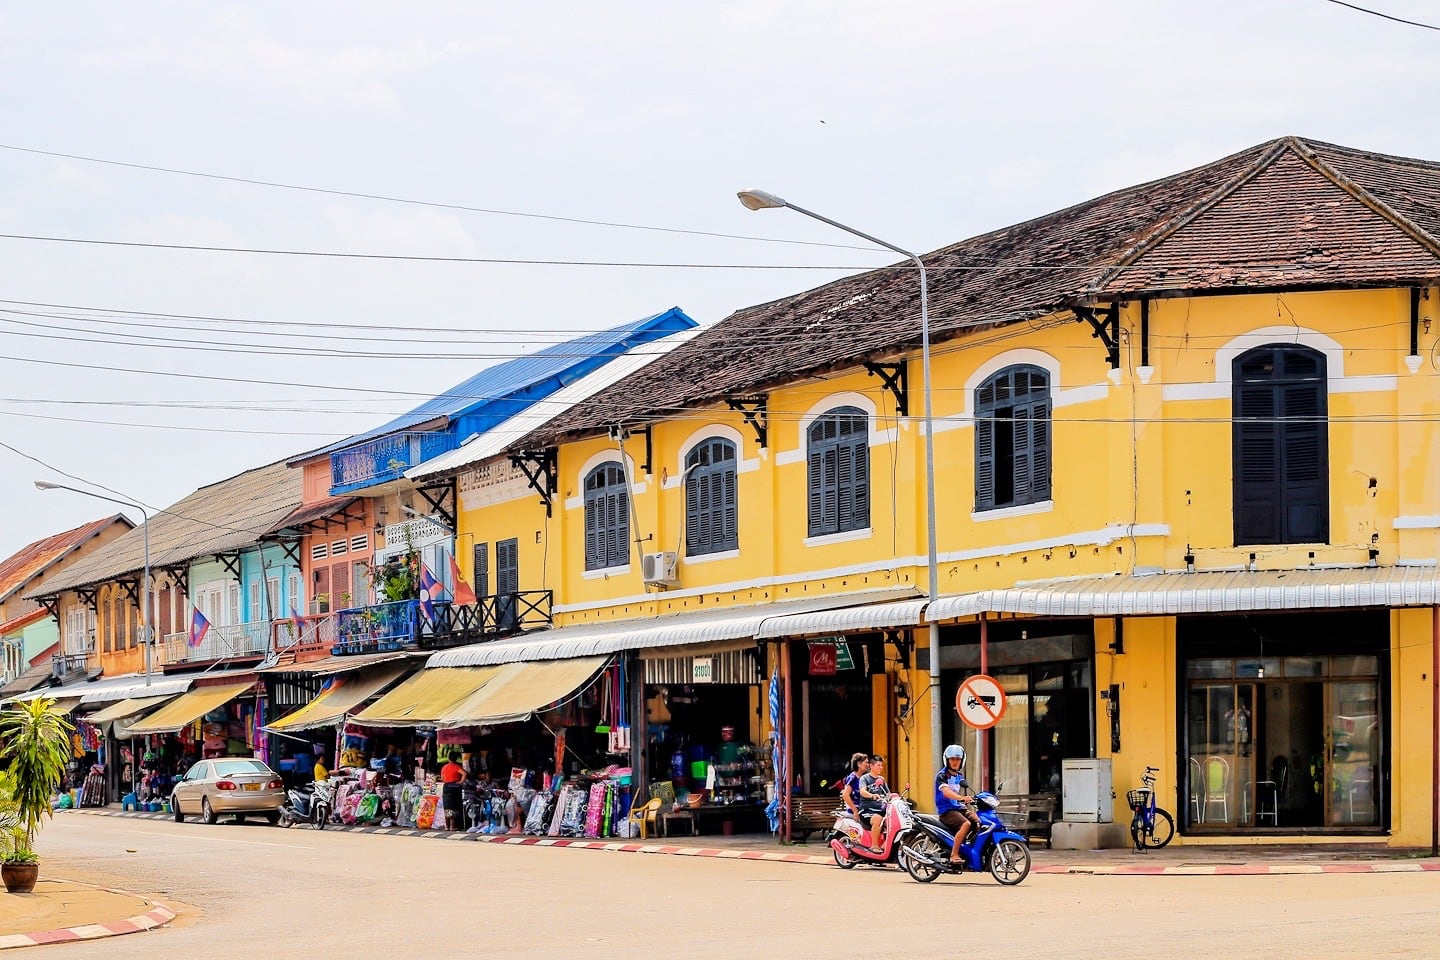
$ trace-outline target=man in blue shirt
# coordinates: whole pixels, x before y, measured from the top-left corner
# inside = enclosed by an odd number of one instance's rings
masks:
[[[949,861],[957,865],[961,860],[960,847],[972,829],[979,826],[979,817],[968,805],[973,801],[963,770],[966,755],[964,747],[953,743],[944,750],[944,766],[937,774],[935,784],[935,801],[937,813],[942,824],[956,834]]]
[[[842,801],[852,814],[862,825],[868,820],[861,808],[861,779],[868,774],[870,765],[870,754],[863,752],[858,752],[852,755],[850,765],[851,771],[841,782],[841,793]],[[878,824],[879,818],[875,816],[871,832],[871,850],[879,852]]]

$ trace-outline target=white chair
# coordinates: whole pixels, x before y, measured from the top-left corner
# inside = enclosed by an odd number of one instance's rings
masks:
[[[1204,806],[1202,800],[1204,793],[1204,781],[1200,759],[1192,755],[1189,759],[1189,796],[1193,823],[1204,823]]]
[[[1204,793],[1202,804],[1202,810],[1206,821],[1210,818],[1211,807],[1218,807],[1220,812],[1220,822],[1230,821],[1228,803],[1231,786],[1230,763],[1225,757],[1212,755],[1205,759],[1202,766]]]

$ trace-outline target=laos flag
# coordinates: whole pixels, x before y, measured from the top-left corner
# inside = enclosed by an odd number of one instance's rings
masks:
[[[202,642],[211,624],[198,607],[193,607],[191,623],[187,641],[189,648],[198,647]]]
[[[434,602],[439,599],[444,591],[444,586],[433,575],[426,564],[422,564],[420,579],[420,605],[427,620],[433,622],[435,618]]]

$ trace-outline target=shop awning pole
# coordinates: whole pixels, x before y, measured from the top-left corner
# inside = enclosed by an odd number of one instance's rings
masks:
[[[1432,692],[1432,844],[1431,857],[1440,856],[1440,605],[1432,607],[1432,668],[1431,672]]]
[[[980,777],[979,781],[982,790],[990,790],[988,753],[989,731],[980,729],[977,733],[979,759],[980,763]],[[988,676],[988,621],[986,614],[982,612],[979,618],[979,643],[980,673]]]

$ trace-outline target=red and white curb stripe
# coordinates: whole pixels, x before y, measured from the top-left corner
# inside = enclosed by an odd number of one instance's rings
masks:
[[[1440,872],[1440,859],[1383,860],[1312,862],[1285,861],[1212,864],[1118,863],[1035,863],[1031,873],[1106,876],[1248,876],[1350,874],[1382,874]],[[492,835],[393,827],[336,825],[325,829],[335,831],[526,846],[584,849],[618,852],[834,866],[831,854],[818,855],[761,850],[661,844],[630,840],[600,840],[505,834]],[[109,816],[162,820],[170,815],[89,808],[80,812]]]
[[[147,913],[122,920],[100,924],[90,924],[33,933],[0,936],[0,950],[49,944],[85,941],[146,931],[160,927],[175,919],[176,913],[162,904],[157,904]]]

